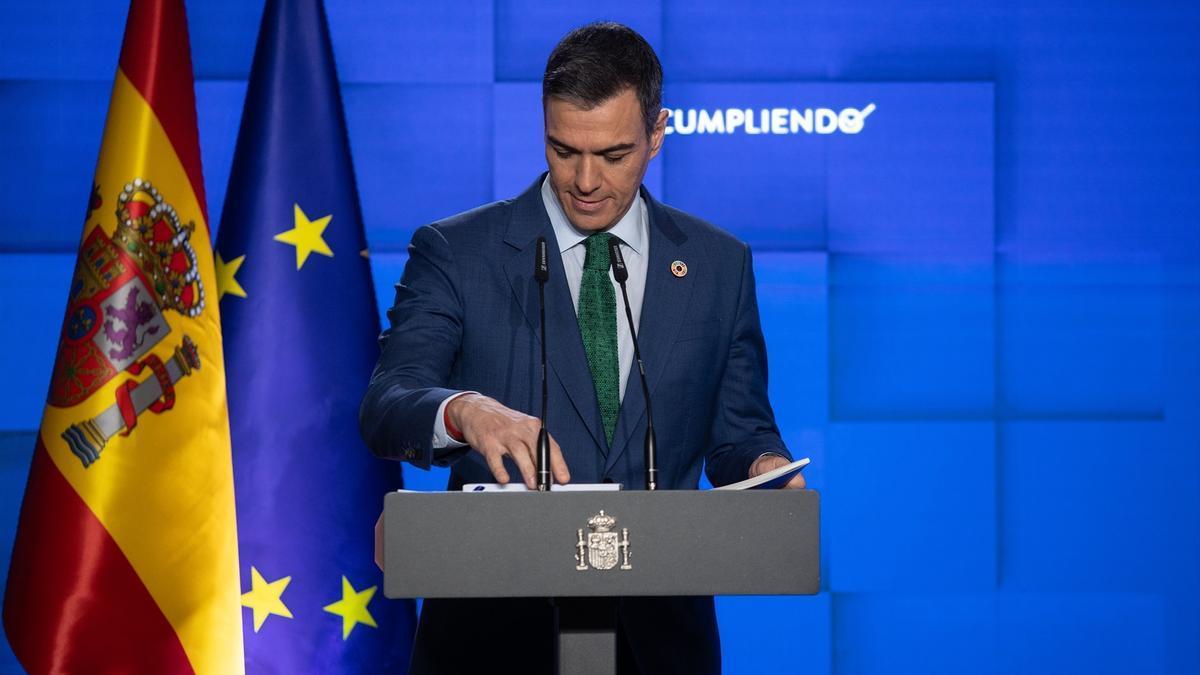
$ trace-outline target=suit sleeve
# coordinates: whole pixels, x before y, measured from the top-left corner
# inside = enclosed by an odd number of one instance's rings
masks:
[[[424,469],[434,464],[448,464],[465,452],[466,448],[447,448],[435,451],[432,443],[435,420],[440,404],[456,392],[445,387],[462,341],[462,301],[456,280],[454,256],[446,239],[437,229],[427,226],[416,231],[409,247],[409,259],[396,290],[395,302],[388,312],[389,326],[380,337],[381,353],[359,411],[360,432],[372,453],[379,457],[404,460]]]
[[[734,316],[731,341],[723,374],[717,392],[717,399],[710,434],[712,445],[706,461],[706,474],[714,487],[744,480],[748,477],[751,464],[764,452],[774,452],[792,459],[778,431],[767,393],[767,360],[765,343],[760,324],[750,249],[744,245],[737,308]]]

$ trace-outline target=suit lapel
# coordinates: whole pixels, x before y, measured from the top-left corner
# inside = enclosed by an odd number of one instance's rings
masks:
[[[532,277],[537,236],[546,237],[549,246],[550,278],[546,286],[546,338],[549,370],[564,388],[572,405],[599,448],[607,452],[607,441],[602,431],[602,423],[597,399],[586,357],[556,238],[543,204],[540,189],[544,175],[516,200],[511,221],[504,242],[517,250],[504,264],[505,275],[533,333],[540,342],[541,336],[537,283]],[[534,401],[540,401],[540,392],[534,392]]]
[[[649,260],[638,332],[638,339],[652,400],[659,401],[661,396],[656,395],[656,386],[664,371],[679,328],[687,315],[694,286],[695,275],[675,276],[671,270],[672,262],[680,260],[695,268],[702,254],[695,241],[689,239],[662,205],[643,190],[642,195],[646,201],[649,218]],[[608,454],[605,471],[610,471],[632,443],[641,450],[642,437],[632,438],[632,434],[645,416],[645,403],[635,361],[629,374],[614,436],[613,450]]]

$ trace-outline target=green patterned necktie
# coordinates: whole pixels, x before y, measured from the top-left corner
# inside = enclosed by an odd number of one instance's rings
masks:
[[[611,445],[619,408],[619,360],[617,339],[616,300],[608,270],[610,265],[609,242],[613,235],[606,233],[591,234],[585,241],[586,253],[580,288],[577,315],[581,334],[599,405],[606,437]]]

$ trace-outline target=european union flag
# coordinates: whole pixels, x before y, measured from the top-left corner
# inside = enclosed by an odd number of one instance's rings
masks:
[[[262,20],[217,244],[219,289],[225,352],[238,523],[246,662],[249,673],[405,671],[415,623],[413,603],[382,598],[382,575],[373,562],[373,529],[386,491],[400,487],[399,467],[372,458],[357,431],[357,408],[377,356],[379,326],[352,163],[327,22],[320,0],[268,0]]]

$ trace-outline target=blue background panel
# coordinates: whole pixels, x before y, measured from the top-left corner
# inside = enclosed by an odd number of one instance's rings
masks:
[[[753,245],[786,250],[816,250],[824,247],[826,220],[826,156],[828,143],[851,142],[851,137],[807,135],[752,135],[739,132],[734,134],[672,134],[666,137],[662,158],[665,173],[664,196],[669,203],[726,228]],[[703,109],[707,110],[792,108],[819,107],[829,100],[826,85],[740,83],[736,84],[669,84],[664,91],[664,106],[670,109]]]
[[[717,0],[693,1],[666,0],[664,9],[666,30],[670,38],[663,56],[664,66],[676,81],[702,80],[765,81],[816,79],[827,76],[821,67],[821,58],[829,37],[816,20],[826,8],[820,3],[764,3],[753,6],[742,6]]]
[[[1089,594],[1048,593],[1044,594],[999,594],[996,604],[999,673],[1085,673],[1097,675],[1128,675],[1132,673],[1196,672],[1184,666],[1185,659],[1176,660],[1174,669],[1168,665],[1169,649],[1165,642],[1165,602],[1161,596],[1112,592]]]
[[[675,80],[775,81],[786,80],[846,80],[880,78],[918,81],[936,73],[943,79],[986,79],[997,67],[996,52],[1005,46],[1004,36],[1008,15],[1027,10],[985,2],[908,5],[882,1],[853,4],[827,0],[799,3],[780,0],[749,5],[719,0],[667,0],[664,4],[664,23],[667,37],[663,63]],[[1039,3],[1030,3],[1034,13]]]
[[[344,81],[363,82],[490,84],[493,80],[493,5],[472,0],[442,0],[438,2],[371,2],[364,0],[355,0],[348,2],[329,2],[327,9],[340,78]]]
[[[1082,422],[1032,421],[1003,424],[1001,431],[1001,490],[1005,497],[1001,518],[1002,576],[1006,588],[1025,590],[1063,590],[1200,591],[1200,539],[1200,495],[1191,488],[1200,472],[1200,458],[1193,443],[1168,438],[1164,424],[1152,422]]]
[[[13,318],[0,322],[0,341],[4,354],[5,385],[0,388],[0,431],[33,429],[39,424],[47,396],[75,261],[74,254],[22,254],[0,253],[0,315]],[[7,486],[19,493],[24,482],[20,482]]]
[[[722,642],[722,660],[724,673],[748,673],[832,672],[832,596],[824,593],[815,596],[799,597],[719,597],[716,601],[718,621]],[[776,617],[770,624],[747,620],[751,617]]]
[[[968,673],[983,675],[1008,672],[997,663],[997,657],[1007,648],[1003,636],[997,633],[994,615],[995,596],[987,593],[967,594],[926,593],[918,583],[908,587],[900,587],[893,593],[838,593],[834,595],[834,661],[839,675],[874,673],[911,673],[957,675]],[[1022,672],[1050,672],[1034,669]]]
[[[810,425],[824,423],[829,414],[825,393],[827,385],[828,315],[827,275],[828,261],[827,254],[812,252],[765,252],[752,255],[760,317],[767,345],[786,344],[790,347],[769,356],[771,399],[787,406],[774,405],[776,416],[792,422]]]
[[[851,84],[828,89],[829,108],[837,109],[875,104],[878,108],[867,118],[862,132],[853,136],[828,139],[827,174],[828,247],[837,253],[903,252],[944,257],[992,255],[994,240],[994,100],[992,83],[899,83],[893,84]]]
[[[193,67],[197,81],[208,79],[244,81],[248,78],[264,6],[263,0],[205,0],[201,2],[186,3],[189,20],[189,35],[192,46]]]
[[[342,89],[368,241],[374,251],[403,250],[417,227],[491,201],[492,187],[491,157],[492,153],[492,85],[397,85],[352,85]]]
[[[219,226],[229,179],[247,85],[241,81],[199,81],[196,86],[197,112],[205,188],[208,205],[209,222],[214,241]]]
[[[75,248],[80,240],[110,96],[114,69],[105,83],[0,80],[0,166],[4,172],[0,188],[0,251],[65,251]]]
[[[85,0],[65,0],[51,3],[0,2],[0,79],[57,80],[77,81],[82,80],[106,81],[111,88],[112,75],[116,72],[128,3]]]
[[[24,81],[0,81],[0,127],[8,131],[0,137],[0,155],[12,180],[0,181],[0,216],[6,224],[0,231],[0,251],[68,251],[77,247],[84,225],[83,220],[104,129],[116,63],[104,82]],[[197,109],[205,183],[213,232],[218,224],[246,88],[243,82],[203,81],[196,84]],[[27,181],[39,182],[34,190]],[[31,204],[30,197],[36,197],[39,203]]]
[[[830,258],[830,372],[829,391],[831,420],[921,419],[985,419],[991,417],[994,405],[995,363],[993,270],[990,259],[973,262],[832,254]]]
[[[992,254],[994,236],[994,102],[990,83],[783,83],[703,84],[668,84],[664,105],[677,113],[672,128],[693,129],[695,110],[750,109],[758,120],[761,109],[865,109],[874,104],[858,133],[728,134],[672,133],[665,144],[666,198],[675,204],[725,226],[756,246],[793,249],[827,248],[839,252],[914,252],[976,256]]]
[[[1124,593],[1067,594],[1063,593],[1039,594],[1020,593],[927,595],[913,592],[892,594],[834,594],[834,658],[838,673],[983,673],[1106,673],[1117,674],[1166,672],[1168,647],[1164,637],[1165,600],[1160,596]]]
[[[501,83],[494,86],[493,143],[493,199],[506,199],[519,194],[531,185],[538,176],[547,170],[543,122],[543,112],[540,83]]]
[[[1006,221],[1000,241],[1002,251],[1061,255],[1075,261],[1098,255],[1126,255],[1138,251],[1162,251],[1194,262],[1200,259],[1200,232],[1194,216],[1200,209],[1200,163],[1195,161],[1195,150],[1200,144],[1200,88],[1188,83],[1200,82],[1199,6],[1187,3],[1166,3],[1147,8],[1121,1],[1084,5],[1034,3],[1035,18],[1021,14],[1008,24],[1002,62],[1010,72],[1011,101],[1005,106],[1007,122],[1000,127],[999,142],[1005,149],[1000,164]]]
[[[995,424],[987,422],[928,423],[924,422],[830,424],[826,456],[828,476],[822,502],[824,544],[827,548],[827,584],[833,592],[860,591],[914,592],[977,591],[993,589],[997,580],[995,452]]]
[[[1160,296],[1164,302],[1163,343],[1163,382],[1164,416],[1172,437],[1187,439],[1200,448],[1200,387],[1196,386],[1200,379],[1200,350],[1194,347],[1200,344],[1200,267],[1189,270],[1180,266],[1170,266],[1165,269],[1165,284],[1158,293],[1148,288],[1145,292]]]
[[[754,255],[754,269],[762,327],[768,345],[788,345],[787,349],[772,350],[769,355],[769,392],[774,412],[784,440],[795,457],[811,457],[812,463],[804,471],[809,486],[822,490],[826,473],[825,450],[825,428],[828,417],[828,330],[827,255],[819,252],[767,252]]]
[[[1094,263],[1084,266],[1063,261],[1037,262],[1013,261],[1006,256],[997,269],[1003,291],[999,296],[1000,376],[1003,407],[1010,418],[1090,418],[1161,419],[1163,413],[1165,296],[1153,290],[1164,287],[1163,267],[1152,262]]]
[[[329,3],[326,8],[340,79],[344,82],[369,83],[490,83],[493,77],[492,46],[493,34],[492,5],[471,0],[447,0],[435,3],[391,2],[384,3],[353,0]],[[197,79],[247,79],[263,9],[263,0],[206,0],[188,5],[194,66]]]
[[[653,0],[612,0],[605,2],[599,14],[592,5],[569,3],[547,3],[534,0],[495,0],[496,45],[495,79],[500,82],[520,81],[540,83],[544,74],[547,57],[560,38],[576,27],[594,21],[617,21],[630,26],[637,31],[661,54],[663,46],[661,35],[662,16],[660,2]]]
[[[1200,498],[1195,486],[1200,479],[1200,447],[1195,434],[1179,434],[1162,422],[1112,421],[1075,422],[1032,421],[1003,424],[1001,430],[999,483],[1004,507],[1000,515],[1002,587],[1032,595],[1062,593],[1137,593],[1158,598],[1149,611],[1144,603],[1093,616],[1069,604],[1057,608],[1049,599],[1044,602],[1057,623],[1068,622],[1077,610],[1076,620],[1084,625],[1105,622],[1095,629],[1114,633],[1126,627],[1137,636],[1166,644],[1166,672],[1195,672],[1200,669],[1200,647],[1195,640],[1200,628]],[[1148,666],[1164,660],[1154,649],[1148,654],[1131,653],[1122,661],[1124,672],[1157,672]],[[1034,631],[1029,648],[1034,654],[1048,646]],[[1042,630],[1063,633],[1061,625],[1048,625]],[[1132,667],[1144,657],[1148,667]],[[1105,666],[1102,672],[1123,672]]]

